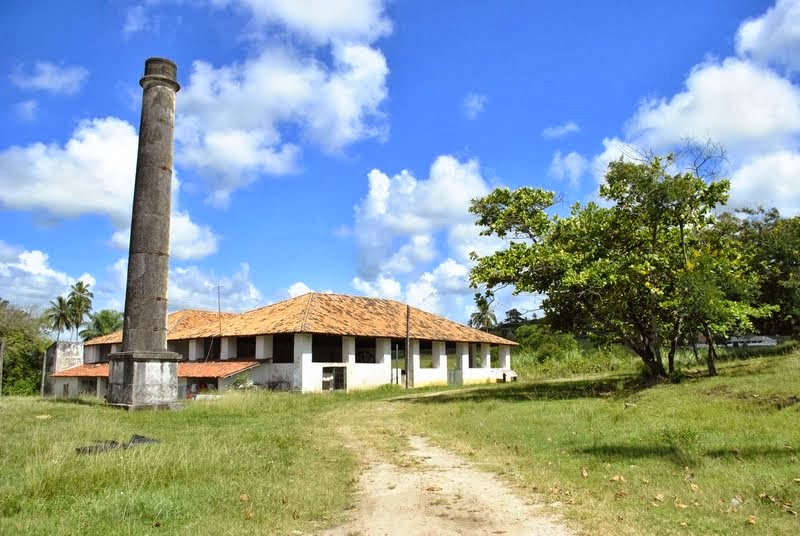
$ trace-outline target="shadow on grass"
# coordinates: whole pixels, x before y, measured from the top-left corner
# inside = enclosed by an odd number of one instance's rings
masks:
[[[793,455],[793,451],[785,448],[765,446],[754,447],[700,450],[689,449],[667,444],[659,445],[606,444],[577,450],[577,452],[597,457],[603,460],[625,461],[633,459],[650,458],[659,458],[671,460],[680,466],[695,464],[705,458],[729,458],[736,461],[741,461],[771,458],[789,457]]]
[[[424,404],[436,403],[497,401],[504,402],[522,402],[536,400],[560,400],[586,398],[605,398],[615,396],[627,396],[652,385],[637,375],[617,375],[593,379],[584,379],[530,382],[497,385],[466,389],[450,392],[445,391],[434,395],[400,397],[391,400]]]
[[[48,402],[53,402],[63,404],[69,404],[87,406],[106,406],[105,401],[99,398],[73,398],[58,397],[54,398],[49,398],[45,400]]]

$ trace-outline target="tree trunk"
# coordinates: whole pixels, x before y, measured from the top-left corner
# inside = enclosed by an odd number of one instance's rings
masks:
[[[638,347],[633,347],[633,349],[641,358],[654,378],[658,379],[667,377],[667,374],[660,359],[657,359],[655,354],[649,345],[648,346]]]
[[[675,322],[673,327],[673,331],[670,343],[670,349],[668,355],[668,367],[669,375],[672,376],[675,371],[675,356],[678,342],[680,334],[680,330],[682,322],[682,318],[678,318]]]
[[[695,359],[695,360],[699,362],[699,357],[697,348],[696,343],[696,332],[692,331],[690,334],[691,339],[691,343]]]
[[[710,328],[705,324],[704,329],[708,344],[708,349],[706,361],[708,370],[708,376],[716,376],[717,374],[715,363],[716,353],[713,340],[712,334]]]

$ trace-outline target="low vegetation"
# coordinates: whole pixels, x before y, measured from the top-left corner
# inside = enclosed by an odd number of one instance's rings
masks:
[[[390,388],[350,395],[298,395],[286,393],[234,392],[212,402],[193,401],[179,412],[121,412],[90,400],[54,401],[17,397],[0,399],[0,534],[171,534],[175,533],[282,534],[314,532],[345,520],[353,504],[358,472],[358,454],[346,446],[355,442],[403,465],[414,462],[405,455],[407,434],[421,434],[498,474],[531,501],[546,501],[585,534],[796,534],[800,521],[800,427],[800,353],[789,344],[785,354],[720,360],[719,376],[710,378],[686,364],[678,383],[643,384],[636,357],[616,356],[622,364],[617,372],[552,379],[531,379],[509,384],[416,393]],[[75,451],[98,440],[128,441],[134,433],[157,439],[160,443],[87,455]],[[537,360],[530,370],[548,365]]]

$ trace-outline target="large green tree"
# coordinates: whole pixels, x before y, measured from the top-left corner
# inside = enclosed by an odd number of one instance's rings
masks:
[[[682,334],[700,329],[713,335],[713,330],[732,327],[731,314],[747,317],[752,311],[747,300],[724,292],[722,280],[741,276],[745,265],[729,254],[716,238],[714,208],[727,200],[728,181],[704,181],[696,171],[673,172],[678,163],[674,156],[643,161],[612,161],[599,191],[604,203],[575,204],[566,218],[547,213],[557,200],[552,192],[527,187],[516,190],[498,189],[483,198],[474,200],[471,207],[483,234],[509,239],[508,247],[486,257],[472,256],[477,262],[470,275],[471,283],[489,288],[510,285],[518,292],[546,293],[543,308],[557,328],[616,338],[636,352],[654,377],[663,377],[673,370],[675,349]],[[726,302],[710,299],[713,292],[721,292]],[[662,351],[669,347],[668,368],[664,366]],[[719,258],[726,258],[721,269],[713,262]],[[697,299],[696,293],[704,293],[705,298]]]
[[[51,342],[49,338],[44,336],[45,321],[36,311],[23,309],[10,304],[7,300],[0,299],[0,338],[4,345],[3,383],[2,388],[3,394],[12,395],[25,395],[34,394],[38,391],[41,378],[42,356],[44,351]]]
[[[85,340],[87,340],[104,335],[109,334],[122,329],[123,325],[123,313],[115,310],[108,309],[104,309],[97,312],[89,313],[88,318],[87,327],[80,332],[80,336]]]

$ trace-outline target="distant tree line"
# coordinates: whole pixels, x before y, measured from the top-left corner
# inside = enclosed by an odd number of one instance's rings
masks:
[[[59,296],[50,302],[50,307],[42,313],[33,308],[22,308],[0,298],[0,338],[3,344],[3,374],[2,395],[30,395],[38,392],[41,379],[43,354],[53,341],[53,335],[58,343],[62,332],[71,332],[73,340],[77,341],[79,336],[86,340],[122,329],[122,313],[108,309],[92,312],[92,300],[94,296],[87,284],[79,281],[72,285],[67,296]]]

